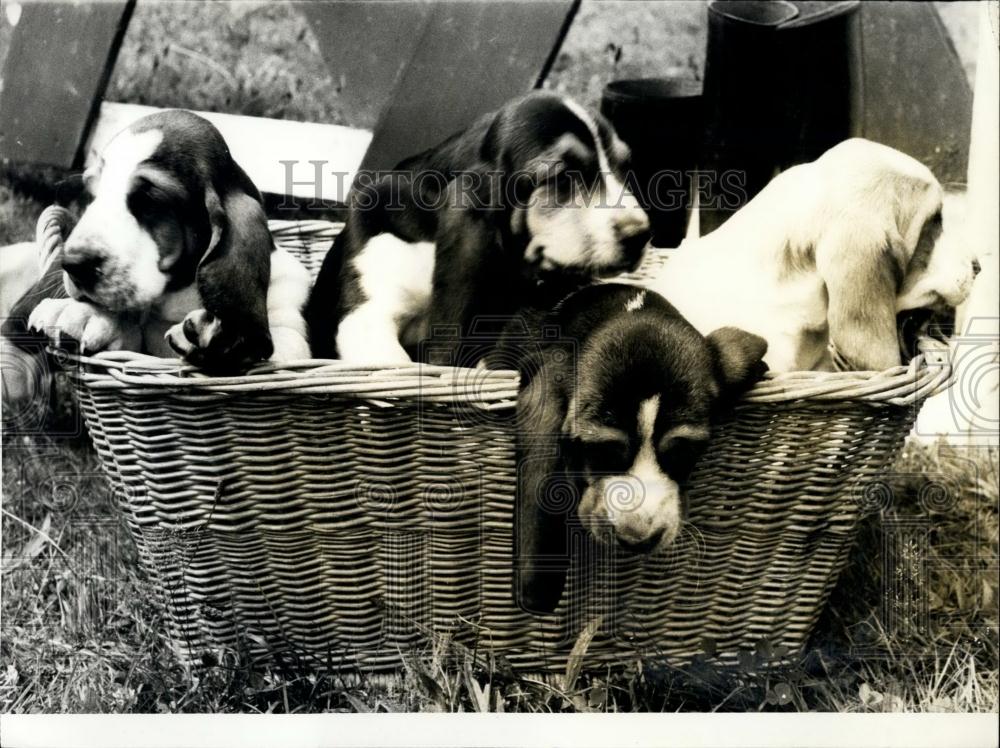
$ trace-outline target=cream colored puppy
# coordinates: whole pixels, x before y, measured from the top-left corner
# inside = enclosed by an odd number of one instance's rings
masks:
[[[668,299],[703,335],[724,326],[737,326],[768,340],[767,364],[772,371],[832,369],[831,343],[845,363],[856,370],[879,370],[900,364],[896,314],[907,310],[959,305],[968,295],[975,272],[972,253],[942,232],[942,187],[927,167],[895,149],[862,139],[851,139],[835,146],[812,163],[796,166],[779,175],[745,206],[714,232],[683,244],[648,285]]]

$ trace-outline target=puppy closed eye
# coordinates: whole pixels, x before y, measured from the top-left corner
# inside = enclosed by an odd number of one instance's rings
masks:
[[[134,179],[127,199],[129,211],[138,217],[161,214],[180,203],[182,196],[174,186],[169,184],[160,184],[143,175],[137,175]]]
[[[551,176],[547,183],[556,199],[558,207],[565,207],[571,203],[579,178],[579,172],[567,171],[564,167]]]
[[[562,166],[557,175],[563,183],[578,189],[588,190],[593,188],[599,181],[599,166],[596,154],[574,138],[572,147],[565,149],[560,155],[559,160]]]
[[[669,435],[662,438],[657,447],[657,459],[663,471],[676,481],[683,481],[687,479],[708,445],[708,439]]]
[[[548,198],[540,207],[551,210],[555,210],[573,205],[574,200],[578,194],[586,194],[591,190],[593,179],[588,179],[574,159],[564,159],[547,165],[547,169],[541,182],[542,187],[546,190]]]
[[[619,438],[604,439],[595,441],[587,440],[577,440],[577,449],[587,468],[593,472],[617,474],[626,472],[630,465],[628,440],[623,436]]]

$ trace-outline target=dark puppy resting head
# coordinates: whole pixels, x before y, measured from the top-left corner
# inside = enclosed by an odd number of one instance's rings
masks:
[[[188,111],[170,110],[143,117],[114,137],[104,149],[99,160],[83,176],[91,201],[68,238],[62,260],[66,290],[74,298],[88,300],[113,312],[144,311],[166,294],[194,283],[200,264],[230,254],[241,254],[239,262],[228,261],[237,271],[237,277],[251,286],[266,278],[271,246],[258,247],[259,240],[235,241],[245,229],[235,224],[257,219],[267,230],[259,193],[241,168],[234,162],[220,133],[210,122]],[[226,215],[234,208],[244,214],[230,226]]]
[[[684,487],[709,439],[712,420],[718,409],[748,388],[763,374],[766,340],[734,328],[723,328],[704,338],[659,295],[634,286],[611,284],[586,288],[568,298],[549,320],[568,338],[579,341],[577,360],[542,354],[537,372],[525,371],[518,403],[519,479],[517,502],[517,579],[514,590],[522,607],[533,612],[550,612],[558,602],[568,565],[568,517],[575,510],[581,524],[599,539],[635,552],[656,552],[668,548],[680,530],[685,511]],[[567,489],[576,501],[565,502]]]
[[[571,99],[549,92],[538,91],[514,100],[433,149],[402,162],[397,169],[421,174],[434,173],[450,184],[450,203],[486,209],[475,214],[493,214],[506,253],[523,256],[529,268],[540,274],[568,271],[582,275],[611,275],[637,266],[649,237],[649,219],[625,184],[630,152],[603,116],[591,114]],[[421,192],[420,199],[433,202],[440,194],[433,190]],[[420,179],[425,186],[436,180]]]
[[[602,116],[592,115],[571,99],[540,91],[508,105],[495,116],[484,143],[484,154],[506,177],[504,196],[509,209],[510,229],[515,240],[524,244],[524,257],[542,272],[572,270],[592,275],[609,275],[636,267],[649,237],[649,223],[646,215],[626,185],[626,173],[630,158],[629,150]]]

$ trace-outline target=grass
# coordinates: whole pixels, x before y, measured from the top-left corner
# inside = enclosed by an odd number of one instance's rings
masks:
[[[450,711],[643,711],[647,710],[998,711],[997,581],[997,449],[966,453],[945,449],[910,447],[889,476],[894,500],[882,516],[865,521],[849,563],[804,658],[793,667],[775,667],[779,654],[764,640],[733,669],[721,668],[708,653],[684,668],[657,661],[630,662],[616,672],[583,672],[548,683],[512,669],[508,663],[439,639],[408,655],[406,668],[397,678],[339,678],[259,666],[183,665],[174,653],[131,544],[87,439],[80,435],[56,436],[77,426],[66,392],[59,390],[56,411],[29,437],[3,429],[3,553],[0,583],[0,712],[281,712],[437,710]],[[287,3],[173,4],[140,1],[109,88],[109,100],[371,126],[376,112],[341,111],[336,73],[327,73],[314,38],[300,16]],[[704,32],[699,3],[585,2],[547,83],[595,107],[608,78],[673,72],[699,73]],[[57,195],[61,171],[8,167],[0,177],[0,244],[32,238],[37,213]],[[898,552],[890,611],[926,599],[927,615],[918,626],[894,627],[882,612],[887,536],[899,518],[916,516],[929,530],[923,552]],[[931,485],[947,484],[951,501],[922,506]],[[0,58],[11,28],[0,18]],[[951,9],[945,23],[961,27],[960,12]]]
[[[368,128],[374,125],[375,112],[353,110],[346,114],[339,104],[339,80],[326,66],[305,17],[288,3],[248,2],[208,3],[185,0],[181,2],[138,2],[107,93],[108,100],[164,107],[176,107],[286,119],[346,124]]]
[[[0,246],[33,239],[36,221],[41,207],[38,201],[15,190],[9,182],[0,181]]]

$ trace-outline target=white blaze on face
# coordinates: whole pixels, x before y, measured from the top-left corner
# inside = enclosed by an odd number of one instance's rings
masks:
[[[637,430],[640,446],[626,479],[635,485],[639,500],[632,506],[614,507],[614,497],[606,494],[607,512],[618,537],[629,544],[640,544],[659,534],[658,547],[665,547],[673,541],[680,527],[682,506],[679,487],[660,467],[653,442],[655,421],[660,407],[660,397],[656,395],[640,403],[638,415]]]
[[[538,189],[532,196],[527,215],[527,225],[532,239],[526,254],[531,260],[539,254],[543,268],[571,267],[599,272],[607,268],[619,270],[624,258],[620,239],[649,230],[648,218],[636,199],[612,170],[595,123],[588,113],[574,101],[565,98],[564,104],[586,127],[595,150],[601,178],[597,188],[587,191],[576,188],[570,201],[560,200],[546,188]],[[540,208],[539,204],[556,203],[563,207],[555,210]]]
[[[156,241],[138,222],[127,207],[127,199],[133,174],[138,165],[153,155],[163,138],[161,130],[151,130],[139,133],[123,132],[116,136],[103,151],[100,168],[91,187],[94,198],[67,239],[65,252],[70,255],[77,251],[101,257],[104,261],[101,279],[94,289],[78,289],[64,272],[64,281],[68,292],[75,297],[84,293],[95,302],[112,310],[139,309],[147,307],[163,294],[169,278],[159,269],[160,255]]]
[[[639,447],[634,460],[628,471],[621,475],[602,478],[580,499],[581,520],[600,538],[604,528],[610,525],[616,539],[630,546],[642,547],[650,542],[649,552],[668,548],[679,532],[682,516],[681,488],[660,467],[653,441],[655,421],[660,407],[660,397],[656,395],[641,402],[638,409],[637,432]]]

